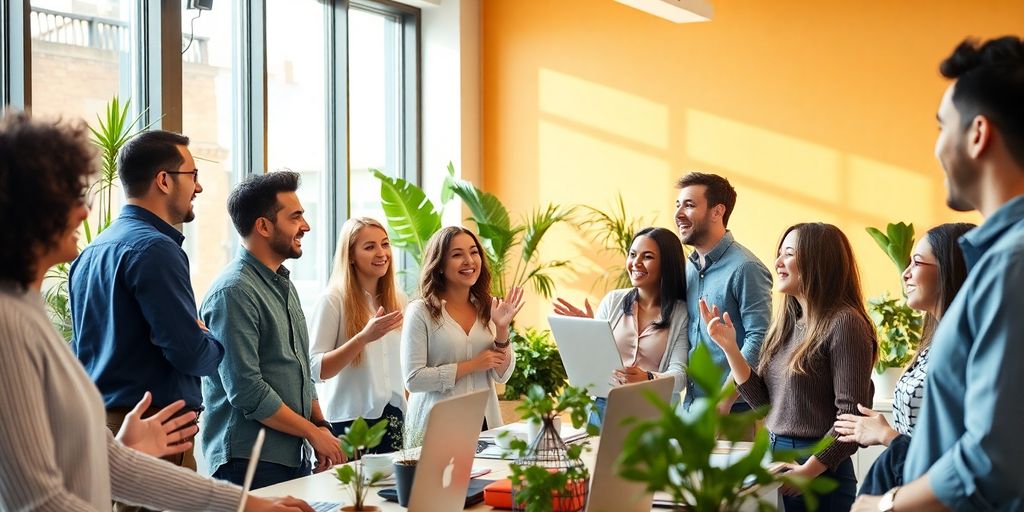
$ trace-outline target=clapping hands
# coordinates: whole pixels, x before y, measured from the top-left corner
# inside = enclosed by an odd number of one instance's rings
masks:
[[[585,311],[573,305],[567,301],[561,298],[556,298],[556,302],[554,304],[554,311],[557,315],[590,318],[594,318],[593,310],[588,300],[586,298],[584,303]]]
[[[708,335],[724,352],[729,353],[738,350],[736,339],[736,330],[728,313],[721,314],[717,305],[708,306],[707,302],[702,298],[699,303],[701,315],[707,326]]]

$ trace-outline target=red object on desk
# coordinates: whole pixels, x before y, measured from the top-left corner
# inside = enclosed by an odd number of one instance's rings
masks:
[[[571,495],[565,496],[553,496],[553,512],[574,512],[584,510],[587,487],[585,481],[577,480],[570,484]],[[484,503],[492,507],[502,509],[513,509],[512,484],[511,479],[503,479],[490,484],[484,488]]]

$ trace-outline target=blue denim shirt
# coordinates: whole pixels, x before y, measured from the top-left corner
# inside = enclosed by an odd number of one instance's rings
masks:
[[[71,266],[68,285],[73,329],[72,348],[103,396],[106,407],[133,407],[147,390],[153,393],[153,406],[161,407],[182,398],[191,409],[201,408],[200,376],[215,374],[224,352],[220,343],[198,326],[195,300],[190,280],[188,259],[181,247],[184,238],[179,231],[148,210],[134,205],[125,205],[116,220],[87,246]]]
[[[262,421],[273,415],[283,405],[309,420],[316,393],[310,369],[308,332],[296,289],[289,278],[289,270],[282,265],[275,273],[242,247],[237,256],[215,280],[202,304],[201,317],[213,333],[223,342],[226,352],[218,373],[203,379],[202,391],[206,406],[201,437],[204,454],[211,472],[233,458],[248,458]],[[297,468],[302,461],[303,438],[268,428],[260,460]]]
[[[934,334],[922,408],[912,438],[904,469],[905,482],[909,482],[927,473],[932,491],[951,510],[1021,510],[1024,504],[1024,447],[1020,434],[1024,426],[1024,339],[1024,196],[1018,196],[1001,207],[982,225],[963,236],[960,242],[969,271],[966,281],[946,312]]]
[[[735,326],[737,343],[744,357],[752,367],[756,367],[762,343],[771,319],[772,289],[772,277],[766,266],[750,251],[735,241],[732,233],[727,231],[717,245],[706,255],[704,266],[700,266],[696,250],[689,255],[690,265],[686,273],[689,322],[690,356],[701,343],[708,348],[715,362],[728,374],[729,366],[724,352],[707,335],[706,324],[700,315],[699,299],[704,298],[709,306],[716,305],[724,312],[728,312]],[[689,379],[684,406],[688,408],[692,400],[704,394]]]

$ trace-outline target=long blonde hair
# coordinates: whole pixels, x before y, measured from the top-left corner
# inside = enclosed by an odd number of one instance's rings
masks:
[[[785,295],[783,305],[776,312],[761,349],[758,372],[764,375],[772,358],[779,352],[783,345],[792,335],[798,320],[803,316],[807,323],[804,338],[793,353],[789,363],[790,370],[796,374],[805,375],[812,359],[818,355],[837,316],[845,310],[853,310],[864,322],[872,336],[870,342],[877,358],[877,343],[871,321],[865,309],[861,291],[859,274],[850,243],[844,233],[834,225],[822,223],[804,223],[792,226],[785,231],[779,242],[779,250],[788,234],[793,231],[799,232],[796,250],[797,257],[796,264],[801,291],[805,298],[809,311],[803,312],[798,301],[793,295]]]
[[[376,228],[387,232],[383,225],[374,219],[366,217],[349,218],[342,226],[333,261],[333,268],[327,285],[329,290],[338,290],[342,296],[345,340],[349,340],[362,330],[375,312],[370,310],[358,281],[355,267],[354,252],[359,233],[365,228]],[[378,304],[388,312],[396,311],[400,308],[394,278],[394,262],[392,257],[385,275],[378,280],[375,293]],[[361,364],[363,353],[359,352],[351,363],[357,366]]]

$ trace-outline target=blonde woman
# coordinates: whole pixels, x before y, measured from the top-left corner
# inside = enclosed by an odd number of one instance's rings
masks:
[[[504,300],[490,296],[490,276],[482,248],[475,234],[462,227],[446,227],[434,234],[428,242],[423,261],[420,282],[421,299],[410,302],[402,335],[402,365],[406,386],[410,392],[409,431],[418,434],[423,432],[430,409],[438,400],[490,388],[490,396],[485,412],[484,429],[503,425],[495,390],[495,382],[507,382],[515,367],[515,355],[508,338],[510,324],[522,306],[522,288],[512,288]]]
[[[309,326],[313,340],[310,347],[311,372],[318,380],[317,389],[324,415],[336,435],[341,435],[354,419],[362,417],[372,424],[382,419],[388,419],[389,427],[382,443],[370,452],[390,452],[402,448],[401,434],[406,404],[400,361],[400,330],[406,298],[395,287],[393,255],[386,229],[376,220],[364,217],[348,219],[343,225],[334,257],[333,269],[326,289],[317,304]]]

